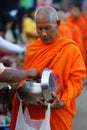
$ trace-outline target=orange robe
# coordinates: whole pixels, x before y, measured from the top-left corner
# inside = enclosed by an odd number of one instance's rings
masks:
[[[70,16],[68,17],[68,21],[78,26],[81,32],[81,33],[83,40],[83,44],[82,42],[83,46],[82,50],[83,50],[82,54],[84,57],[84,59],[86,67],[87,67],[87,23],[83,16],[82,15],[77,18],[72,17],[74,16]]]
[[[80,49],[84,59],[85,55],[84,57],[84,52],[83,39],[81,33],[81,31],[78,26],[70,22],[67,22],[67,24],[71,29],[73,37],[73,39],[78,45]]]
[[[82,89],[82,79],[85,78],[86,70],[85,72],[85,67],[82,56],[79,49],[75,43],[72,40],[60,37],[60,38],[55,39],[55,41],[49,45],[45,44],[39,39],[35,42],[30,44],[27,49],[27,51],[25,57],[24,69],[35,68],[42,74],[43,69],[47,67],[47,68],[52,69],[56,71],[60,77],[61,83],[62,83],[63,93],[60,99],[65,101],[65,105],[64,108],[53,110],[51,112],[51,117],[50,121],[51,125],[51,130],[72,130],[72,118],[74,117],[76,110],[76,105],[75,100],[77,96],[81,93]],[[38,106],[30,104],[28,107],[29,109],[30,115],[32,119],[40,119],[44,118],[44,112],[46,111]],[[14,99],[14,104],[13,106],[11,123],[10,130],[15,130],[15,127],[17,115],[18,111],[19,103],[16,97],[16,95]]]
[[[66,37],[72,39],[73,38],[71,29],[68,27],[66,23],[61,21],[60,26],[58,28],[58,34],[63,37]]]
[[[87,20],[87,13],[85,14],[83,14],[83,16],[86,22]]]
[[[87,28],[87,24],[85,20],[84,21],[84,16],[82,15],[77,18],[72,17],[74,16],[68,16],[68,21],[73,23],[74,24],[75,24],[80,28],[83,38],[84,36],[85,35],[87,31],[86,26]]]
[[[84,50],[83,43],[83,39],[81,33],[81,31],[78,26],[68,21],[69,22],[61,22],[59,28],[58,29],[58,33],[60,36],[69,38],[75,41],[78,45],[83,55]],[[84,55],[83,56],[84,58]]]

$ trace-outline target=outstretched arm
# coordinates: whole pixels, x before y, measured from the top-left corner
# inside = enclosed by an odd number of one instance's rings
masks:
[[[13,68],[5,68],[4,70],[0,75],[0,82],[6,82],[11,83],[18,82],[26,78],[29,78],[38,79],[40,76],[39,72],[35,69],[24,70],[20,70]]]

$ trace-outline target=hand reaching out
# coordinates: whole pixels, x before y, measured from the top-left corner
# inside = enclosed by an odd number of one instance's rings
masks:
[[[38,70],[34,69],[29,69],[28,72],[29,78],[32,78],[37,80],[40,79],[40,72],[39,74]]]

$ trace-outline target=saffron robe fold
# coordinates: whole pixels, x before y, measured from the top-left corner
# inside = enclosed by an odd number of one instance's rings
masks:
[[[54,110],[51,111],[51,117],[50,121],[51,125],[51,130],[71,130],[72,128],[72,118],[74,117],[76,109],[76,105],[75,100],[77,96],[81,93],[82,89],[82,81],[84,77],[85,79],[86,72],[85,67],[81,53],[75,42],[69,39],[60,37],[60,38],[55,39],[55,41],[49,45],[50,44],[45,44],[39,39],[35,42],[30,44],[27,49],[26,55],[25,56],[24,69],[35,68],[42,74],[43,69],[46,68],[52,69],[55,70],[58,74],[62,83],[63,93],[60,99],[65,101],[65,105],[63,108]],[[44,118],[44,116],[45,110],[35,105],[29,104],[28,108],[29,108],[30,115],[32,119],[40,119]],[[17,116],[19,104],[19,102],[16,97],[16,95],[15,94],[14,100],[11,123],[10,130],[15,130],[15,127]],[[57,87],[56,89],[56,95],[57,93]]]

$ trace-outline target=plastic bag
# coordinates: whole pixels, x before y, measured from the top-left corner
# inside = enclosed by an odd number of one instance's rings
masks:
[[[20,101],[20,104],[18,113],[16,125],[15,130],[51,130],[50,125],[50,104],[49,102],[48,107],[45,114],[45,118],[40,120],[32,120],[30,117],[29,113],[28,108],[26,108],[24,113],[23,114],[22,105],[22,101]]]

